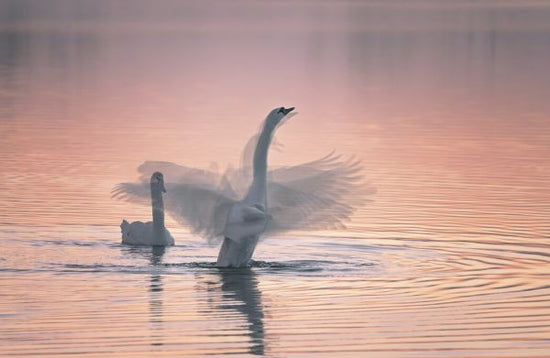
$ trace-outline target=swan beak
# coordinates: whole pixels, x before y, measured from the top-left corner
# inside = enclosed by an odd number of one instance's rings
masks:
[[[295,109],[295,107],[284,108],[284,106],[280,111],[285,115],[286,115]]]

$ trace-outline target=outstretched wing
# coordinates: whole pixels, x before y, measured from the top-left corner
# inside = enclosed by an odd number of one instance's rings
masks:
[[[200,235],[206,238],[211,242],[221,241],[228,212],[232,206],[236,201],[212,187],[207,187],[203,184],[185,183],[165,183],[167,192],[164,195],[164,201],[165,211],[175,220],[179,223],[190,228],[193,233]],[[112,190],[113,198],[143,205],[151,205],[149,183],[141,182],[133,183],[120,183]]]
[[[317,160],[297,166],[285,167],[270,171],[268,175],[268,212],[271,217],[266,231],[277,232],[296,229],[303,230],[340,228],[345,227],[344,223],[348,220],[356,209],[367,201],[367,196],[375,192],[374,188],[363,181],[361,175],[362,167],[359,161],[353,159],[343,160],[333,152],[326,156]]]
[[[125,183],[119,183],[111,190],[112,198],[123,201],[135,203],[142,205],[151,205],[150,183],[141,181],[143,182]]]
[[[353,159],[344,160],[339,156],[331,153],[323,158],[296,166],[282,167],[268,171],[267,197],[269,220],[266,230],[271,233],[292,230],[307,230],[341,228],[357,208],[366,202],[369,195],[377,191],[362,179],[360,162]],[[167,192],[165,196],[165,210],[179,223],[190,227],[192,232],[207,238],[211,243],[221,239],[229,210],[246,191],[250,182],[250,173],[246,168],[228,169],[223,176],[214,171],[194,169],[167,162],[145,162],[138,169],[141,174],[141,181],[134,183],[120,183],[112,191],[114,198],[144,205],[150,205],[149,177],[153,171],[162,171],[165,176]]]

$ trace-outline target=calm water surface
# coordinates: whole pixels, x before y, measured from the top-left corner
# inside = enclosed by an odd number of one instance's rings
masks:
[[[550,137],[550,4],[536,1],[419,2],[260,2],[30,1],[0,0],[0,310],[0,356],[201,356],[221,354],[283,356],[368,356],[545,357],[550,355]],[[178,245],[164,251],[120,246],[120,219],[149,220],[150,208],[113,201],[109,193],[114,184],[136,178],[135,168],[145,160],[164,160],[202,168],[238,165],[241,149],[272,107],[295,105],[300,112],[279,130],[278,139],[285,147],[270,154],[271,165],[291,165],[318,158],[333,150],[363,161],[365,178],[378,189],[371,202],[358,209],[346,230],[289,233],[265,239],[258,247],[251,269],[219,270],[213,266],[218,250],[169,219],[167,223]]]

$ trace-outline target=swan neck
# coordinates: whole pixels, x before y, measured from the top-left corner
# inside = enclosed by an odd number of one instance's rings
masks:
[[[253,180],[247,195],[244,200],[244,202],[250,205],[260,204],[267,208],[266,196],[267,182],[267,162],[268,150],[271,140],[274,127],[266,122],[257,142],[253,159]]]
[[[268,149],[271,142],[272,136],[274,129],[275,128],[266,123],[258,139],[254,154],[253,161],[253,175],[254,181],[265,181],[267,174],[267,169]]]
[[[152,213],[153,219],[154,241],[157,243],[162,244],[164,241],[165,233],[164,212],[164,208],[162,192],[161,188],[157,185],[151,184]]]

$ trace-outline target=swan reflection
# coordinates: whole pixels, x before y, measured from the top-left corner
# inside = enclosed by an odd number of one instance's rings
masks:
[[[162,346],[164,334],[163,333],[164,328],[163,311],[163,290],[162,273],[156,266],[161,265],[166,249],[164,246],[153,246],[151,247],[123,247],[123,253],[128,253],[134,256],[140,256],[148,260],[151,266],[148,292],[149,290],[149,321],[151,325],[151,341],[150,346]]]
[[[224,296],[243,303],[239,305],[227,305],[220,307],[224,309],[237,310],[245,316],[249,327],[249,335],[251,339],[250,354],[264,355],[264,325],[263,321],[264,315],[261,300],[261,293],[258,287],[257,275],[250,269],[245,269],[220,269],[219,273],[221,277],[221,288]]]
[[[258,286],[257,274],[249,268],[219,268],[215,272],[219,278],[219,282],[211,277],[200,279],[207,284],[206,290],[209,294],[208,303],[215,305],[216,309],[222,310],[228,313],[238,312],[246,319],[250,340],[249,353],[256,355],[264,355],[265,347],[264,340],[264,324],[263,320],[264,316],[261,298],[261,292]],[[222,297],[216,297],[219,293]]]
[[[151,272],[149,290],[149,319],[152,327],[151,338],[151,346],[163,346],[163,301],[162,297],[163,293],[163,285],[161,272],[157,270],[152,270]],[[164,246],[153,246],[151,252],[149,261],[152,266],[156,266],[162,263],[163,256],[166,250]]]

